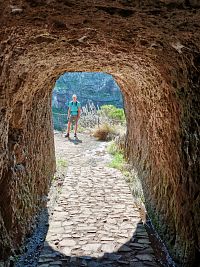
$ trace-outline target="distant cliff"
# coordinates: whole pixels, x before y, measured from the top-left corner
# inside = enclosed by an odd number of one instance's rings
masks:
[[[111,75],[105,73],[79,72],[75,72],[71,73],[66,73],[61,76],[56,82],[55,87],[53,91],[52,103],[52,107],[61,109],[65,108],[67,102],[71,100],[73,94],[76,94],[83,107],[88,101],[92,101],[96,106],[100,106],[106,104],[111,104],[121,108],[123,107],[123,100],[121,92],[119,87]]]

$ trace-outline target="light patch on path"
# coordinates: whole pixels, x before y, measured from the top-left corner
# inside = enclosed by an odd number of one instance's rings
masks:
[[[140,217],[140,214],[134,203],[132,195],[128,186],[120,172],[107,166],[111,158],[105,149],[106,143],[97,141],[91,137],[86,135],[80,135],[80,140],[76,142],[73,140],[69,141],[58,134],[55,138],[56,155],[68,161],[68,166],[62,188],[49,223],[49,228],[44,247],[41,253],[38,266],[42,267],[75,266],[103,267],[120,266],[129,266],[134,267],[157,266],[148,236]]]

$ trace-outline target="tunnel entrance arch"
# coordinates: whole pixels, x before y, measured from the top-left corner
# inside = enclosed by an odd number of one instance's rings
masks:
[[[52,95],[52,111],[54,128],[55,130],[66,131],[67,129],[68,113],[68,106],[70,101],[72,101],[72,97],[75,93],[81,105],[81,117],[79,121],[79,124],[82,130],[87,127],[91,129],[98,125],[119,124],[125,122],[124,114],[124,103],[122,94],[120,88],[111,75],[101,72],[71,72],[63,74],[59,78],[55,84]],[[100,109],[103,106],[104,111]],[[115,112],[119,112],[115,114]]]
[[[2,255],[8,254],[8,250],[13,246],[17,245],[28,230],[30,225],[26,218],[32,218],[42,200],[42,196],[48,191],[49,179],[55,168],[50,117],[50,95],[52,85],[58,75],[65,71],[104,71],[110,73],[115,77],[124,93],[128,111],[127,155],[140,172],[150,215],[176,259],[187,266],[196,257],[199,241],[198,223],[199,219],[199,182],[197,178],[198,168],[198,141],[194,141],[198,135],[198,115],[199,61],[199,34],[193,21],[198,21],[199,13],[197,9],[183,11],[188,14],[189,23],[185,23],[184,18],[172,4],[173,18],[168,19],[168,7],[163,4],[159,7],[166,14],[160,17],[162,26],[158,26],[157,19],[158,10],[152,10],[144,4],[144,10],[133,10],[128,17],[121,16],[121,8],[95,7],[98,12],[103,12],[102,19],[109,24],[98,22],[94,28],[94,19],[80,23],[87,16],[83,2],[84,13],[79,16],[75,15],[77,24],[63,16],[61,20],[50,21],[44,17],[44,9],[52,14],[60,8],[53,1],[51,5],[36,5],[32,8],[26,1],[22,1],[25,5],[22,9],[15,9],[6,0],[1,11],[2,31],[1,99],[1,125],[3,130],[0,139],[1,156],[0,219],[2,228],[0,240],[6,240],[2,244]],[[166,27],[169,27],[173,34],[166,36]],[[183,29],[187,34],[177,31],[177,27]],[[109,25],[118,25],[112,31]],[[23,17],[23,8],[27,13]],[[42,18],[35,16],[38,12]],[[70,25],[68,30],[65,25]]]
[[[29,202],[23,204],[23,210],[31,215],[36,212],[35,204],[28,206],[32,203],[40,203],[41,197],[47,194],[49,186],[49,178],[55,170],[54,148],[51,119],[51,101],[52,85],[60,74],[66,71],[100,71],[94,67],[97,63],[95,59],[88,66],[80,67],[76,67],[76,61],[71,59],[71,67],[65,65],[64,58],[55,57],[44,64],[41,58],[32,71],[31,76],[27,80],[28,74],[24,74],[24,69],[20,68],[21,73],[18,78],[21,83],[20,94],[16,94],[12,101],[22,101],[20,116],[16,121],[13,113],[11,116],[9,127],[10,136],[9,143],[17,143],[16,149],[23,151],[24,156],[34,155],[24,169],[20,168],[19,175],[22,182],[26,173],[28,173],[28,181],[23,189],[27,187],[30,197]],[[134,58],[133,64],[128,63],[121,65],[121,61],[119,58],[114,64],[106,63],[103,59],[102,61],[105,66],[100,68],[103,71],[112,74],[118,83],[124,95],[127,118],[127,135],[126,150],[127,156],[138,169],[143,180],[147,203],[149,202],[152,197],[148,187],[145,186],[146,180],[154,189],[157,183],[154,179],[150,180],[150,171],[152,172],[152,166],[156,165],[159,160],[160,170],[167,168],[170,169],[172,158],[163,158],[162,155],[171,151],[176,151],[175,146],[171,146],[171,142],[166,142],[166,138],[157,131],[157,124],[161,130],[164,127],[166,131],[173,133],[174,122],[178,119],[175,117],[166,121],[161,120],[161,117],[157,118],[157,114],[165,112],[169,103],[160,101],[163,97],[172,97],[167,93],[169,88],[167,84],[163,80],[161,83],[161,76],[151,64],[146,66],[146,62],[139,58]],[[17,224],[15,213],[8,209],[3,211],[3,217],[12,217]],[[22,230],[27,223],[26,220],[22,220],[15,229],[22,237]],[[12,186],[9,182],[4,188],[5,195],[10,194],[9,190]],[[14,152],[17,158],[17,165],[23,163],[22,159],[17,157],[21,153]],[[16,203],[16,207],[20,204],[22,200],[16,198],[15,202],[10,202]],[[174,154],[173,165],[179,159]],[[22,216],[21,211],[16,209],[18,216]],[[10,152],[12,153],[14,147],[10,146]],[[15,161],[11,161],[10,164],[15,166]],[[155,169],[155,176],[159,169]],[[12,225],[6,225],[7,229]],[[31,185],[34,180],[34,186]],[[30,92],[30,85],[32,89]],[[152,140],[150,138],[154,136]]]

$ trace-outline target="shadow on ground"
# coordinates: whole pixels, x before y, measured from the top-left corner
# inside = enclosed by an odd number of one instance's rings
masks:
[[[53,266],[56,267],[60,266],[73,267],[85,266],[92,267],[118,267],[122,266],[139,267],[173,266],[171,265],[163,265],[159,263],[159,260],[156,260],[154,252],[148,239],[148,235],[142,222],[137,224],[137,227],[131,239],[127,242],[121,245],[121,247],[119,243],[116,250],[115,248],[117,244],[113,245],[111,241],[105,240],[98,244],[91,239],[89,244],[70,246],[70,241],[69,244],[65,238],[66,242],[61,242],[54,240],[51,245],[47,242],[45,242],[39,258],[38,266],[43,267]]]
[[[86,240],[90,240],[90,245],[84,244],[78,244],[71,246],[64,234],[52,241],[51,244],[45,241],[48,230],[49,223],[49,219],[52,215],[48,209],[44,208],[39,217],[37,223],[37,227],[27,241],[25,247],[25,253],[19,257],[17,264],[5,263],[1,266],[30,267],[76,267],[121,267],[125,266],[134,267],[175,267],[175,265],[169,256],[167,252],[156,236],[154,232],[148,230],[149,224],[143,224],[141,220],[134,229],[132,237],[126,242],[122,244],[116,242],[116,240],[123,240],[123,234],[115,239],[115,243],[117,249],[112,245],[112,241],[107,240],[103,240],[98,243],[86,237],[91,234],[87,232],[82,232],[82,234]],[[66,240],[65,242],[60,245],[60,240]],[[85,251],[80,248],[87,248]]]
[[[82,144],[82,140],[81,140],[77,138],[72,139],[72,138],[69,137],[68,139],[70,142],[75,144],[76,145],[80,144],[81,142]]]
[[[17,263],[13,264],[7,263],[1,266],[30,267],[80,267],[118,267],[122,266],[137,267],[175,267],[175,265],[169,256],[167,252],[155,235],[156,234],[148,230],[149,235],[148,235],[144,224],[140,220],[130,240],[121,245],[118,244],[118,249],[114,248],[109,240],[103,240],[99,245],[91,239],[90,244],[94,243],[95,244],[89,247],[90,251],[85,250],[80,250],[80,245],[70,247],[66,239],[65,247],[60,246],[59,240],[55,239],[51,244],[45,241],[46,235],[48,231],[49,222],[49,218],[52,214],[48,215],[50,211],[46,208],[44,208],[37,221],[37,226],[31,236],[27,240],[25,247],[25,253],[19,257]],[[90,235],[88,233],[82,232],[84,236]],[[94,256],[95,252],[99,256]],[[150,227],[147,224],[146,227]]]

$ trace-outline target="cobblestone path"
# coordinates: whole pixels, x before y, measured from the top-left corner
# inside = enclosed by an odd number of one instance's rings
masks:
[[[139,212],[134,204],[132,195],[121,173],[114,169],[107,167],[110,157],[105,150],[106,143],[98,142],[86,135],[81,135],[82,142],[73,140],[68,141],[59,135],[55,137],[56,147],[56,154],[61,157],[67,159],[68,165],[63,185],[49,222],[49,228],[45,243],[39,259],[38,266],[43,267],[47,267],[51,266],[58,267],[63,266],[114,267],[125,266],[136,267],[161,266],[156,263],[153,250],[149,241],[147,233],[141,220]]]

